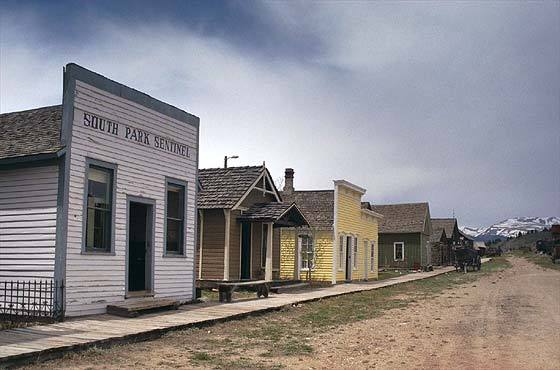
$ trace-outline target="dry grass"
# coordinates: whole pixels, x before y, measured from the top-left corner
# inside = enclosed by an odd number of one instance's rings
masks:
[[[437,295],[457,285],[471,282],[486,274],[501,270],[508,267],[507,261],[501,257],[483,265],[482,271],[465,274],[453,272],[431,278],[380,289],[332,298],[299,305],[279,311],[217,324],[208,328],[184,330],[170,333],[159,339],[147,342],[123,345],[102,350],[92,349],[76,354],[68,354],[64,358],[40,364],[41,368],[167,368],[194,367],[224,369],[277,369],[282,358],[287,356],[304,360],[306,356],[314,356],[313,340],[319,335],[347,324],[378,317],[395,308],[401,308],[411,303]]]

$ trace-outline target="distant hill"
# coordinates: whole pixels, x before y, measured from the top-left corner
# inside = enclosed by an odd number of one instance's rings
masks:
[[[502,241],[495,245],[499,245],[504,251],[513,250],[519,249],[525,247],[535,247],[536,242],[539,240],[548,240],[552,238],[551,232],[547,231],[541,231],[534,233],[526,234],[519,237],[514,238],[507,240]]]
[[[560,217],[518,217],[504,220],[487,227],[480,228],[464,226],[460,227],[460,230],[464,233],[472,237],[477,241],[488,241],[498,239],[504,240],[508,238],[516,237],[519,233],[526,234],[531,231],[541,231],[547,228],[554,224],[560,224]]]

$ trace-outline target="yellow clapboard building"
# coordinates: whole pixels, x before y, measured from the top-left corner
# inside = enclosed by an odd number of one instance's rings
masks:
[[[285,169],[285,185],[282,195],[284,202],[294,202],[309,222],[310,227],[300,228],[284,228],[281,232],[280,278],[285,279],[298,279],[332,283],[376,279],[378,275],[378,222],[383,216],[373,211],[368,202],[361,202],[366,190],[345,180],[334,180],[334,188],[329,190],[296,191],[293,185],[294,169]]]

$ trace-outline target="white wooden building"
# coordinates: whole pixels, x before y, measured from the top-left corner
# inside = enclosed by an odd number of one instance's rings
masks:
[[[198,163],[199,118],[75,64],[68,64],[64,71],[63,105],[3,114],[0,119],[0,281],[46,279],[64,281],[65,291],[63,301],[66,317],[106,312],[106,305],[137,297],[168,297],[185,302],[194,299],[197,173]]]

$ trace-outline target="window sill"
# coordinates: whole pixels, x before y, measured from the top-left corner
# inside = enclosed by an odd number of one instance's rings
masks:
[[[163,254],[162,257],[165,258],[187,258],[187,256],[183,254]]]
[[[83,251],[82,249],[81,254],[82,255],[92,255],[111,256],[115,256],[116,254],[115,252],[97,251]]]

